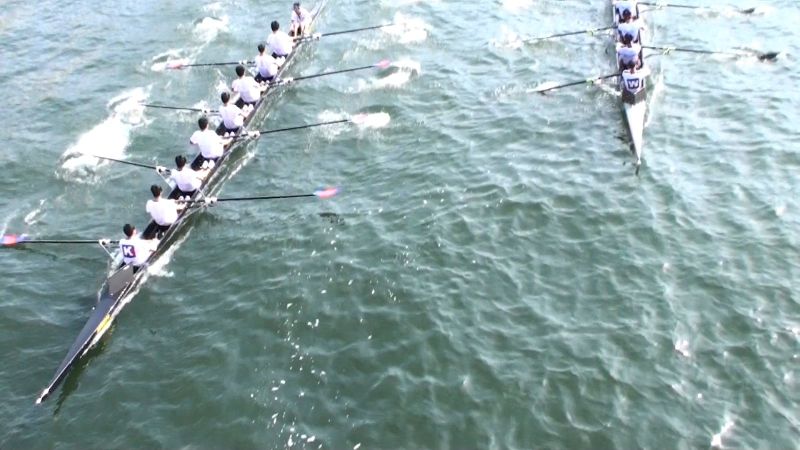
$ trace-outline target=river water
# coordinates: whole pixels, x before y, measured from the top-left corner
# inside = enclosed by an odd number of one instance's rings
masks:
[[[32,405],[86,320],[110,263],[98,246],[34,246],[3,250],[0,313],[0,448],[500,448],[799,448],[798,381],[800,374],[800,306],[797,293],[800,218],[796,176],[800,103],[797,70],[800,11],[797,1],[767,0],[750,16],[720,5],[708,10],[665,9],[646,13],[652,44],[678,47],[783,52],[777,62],[676,52],[647,57],[653,68],[643,167],[635,176],[618,99],[609,84],[574,86],[541,96],[531,91],[544,82],[570,82],[613,71],[608,35],[596,34],[528,44],[522,38],[608,25],[607,2],[508,0],[493,2],[330,0],[317,30],[334,31],[395,21],[402,26],[321,39],[305,50],[291,70],[295,76],[370,64],[390,57],[393,68],[311,79],[288,86],[259,128],[287,127],[367,113],[371,123],[273,134],[248,145],[237,175],[223,186],[221,196],[304,193],[329,184],[343,188],[335,199],[224,203],[203,213],[184,242],[163,259],[106,337],[44,405]],[[164,69],[167,62],[184,57],[195,63],[251,59],[272,18],[288,19],[289,3],[243,0],[76,2],[6,0],[0,14],[0,91],[11,117],[0,132],[2,234],[23,233],[39,238],[119,238],[125,221],[144,226],[149,185],[159,180],[152,171],[97,160],[83,153],[167,165],[176,154],[186,153],[197,114],[143,108],[142,102],[215,108],[219,91],[233,78],[231,66],[175,71]]]

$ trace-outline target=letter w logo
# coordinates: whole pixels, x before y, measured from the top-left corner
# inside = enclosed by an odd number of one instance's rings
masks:
[[[633,91],[639,89],[640,85],[640,80],[638,79],[627,79],[629,80],[625,80],[628,90]]]
[[[132,245],[122,245],[121,250],[122,248],[122,251],[123,257],[134,258],[136,257],[135,247]]]

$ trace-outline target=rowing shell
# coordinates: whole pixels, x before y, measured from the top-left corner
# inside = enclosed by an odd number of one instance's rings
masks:
[[[188,233],[190,220],[200,208],[186,208],[180,214],[178,219],[166,232],[158,242],[156,250],[141,269],[136,271],[130,266],[124,266],[117,269],[107,278],[100,292],[98,302],[85,325],[72,345],[49,383],[36,400],[37,405],[45,400],[62,381],[78,360],[94,347],[109,329],[124,306],[133,299],[140,286],[146,279],[147,267],[155,262],[164,252]],[[244,147],[246,140],[234,140],[226,146],[224,154],[209,173],[202,186],[195,194],[191,200],[200,201],[203,195],[213,195],[221,186],[223,181],[232,175],[231,167],[235,161],[236,150]],[[276,96],[268,95],[275,90],[277,86],[266,89],[244,122],[246,126],[266,113],[269,101]],[[308,41],[300,40],[279,70],[277,79],[283,74]],[[321,0],[312,11],[311,29],[314,25],[327,0]],[[156,223],[151,222],[141,235],[146,238],[155,238]],[[174,189],[169,198],[176,198],[179,192]],[[192,165],[196,167],[201,158],[199,154]],[[243,132],[243,126],[236,135]]]
[[[631,149],[636,159],[636,167],[640,166],[643,154],[644,144],[643,138],[647,111],[646,100],[646,87],[632,99],[621,96],[621,102],[627,125],[629,137],[631,141]],[[615,10],[614,3],[612,0],[611,10],[614,26],[618,25],[618,18]],[[622,77],[617,77],[617,89],[622,92]],[[615,47],[618,42],[618,34],[615,29],[613,34]],[[640,40],[640,45],[644,45],[644,33],[641,33]],[[622,67],[618,65],[619,72],[622,72]],[[644,59],[642,53],[642,62],[644,65]],[[640,13],[639,20],[643,20]],[[614,56],[616,61],[616,50]]]

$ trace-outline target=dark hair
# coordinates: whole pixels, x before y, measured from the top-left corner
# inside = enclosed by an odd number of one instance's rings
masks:
[[[272,21],[271,23],[271,27],[272,31],[276,31],[278,30],[280,26],[278,21]]]
[[[130,224],[125,224],[123,227],[123,231],[126,236],[128,237],[132,237],[135,231],[135,227]]]
[[[201,130],[205,130],[208,126],[208,121],[207,117],[203,116],[198,121],[198,125],[200,129]]]
[[[265,45],[262,43],[258,45],[257,50],[258,48],[259,53],[263,53],[266,49]]]
[[[224,103],[228,103],[228,102],[230,99],[230,94],[227,92],[222,92],[221,95],[221,101]]]
[[[158,197],[160,196],[162,192],[162,188],[160,186],[156,185],[151,185],[150,190],[152,194],[154,197]]]
[[[245,67],[242,65],[238,65],[235,70],[237,75],[240,77],[244,75],[245,71]]]
[[[293,8],[301,7],[300,6],[300,2],[294,2],[293,4]]]
[[[175,157],[175,161],[177,168],[182,169],[185,165],[187,161],[185,157],[183,155],[179,155]]]

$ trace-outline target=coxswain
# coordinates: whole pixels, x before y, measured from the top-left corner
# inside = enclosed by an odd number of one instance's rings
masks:
[[[642,21],[633,19],[629,10],[626,10],[623,14],[623,21],[619,22],[617,26],[618,39],[623,42],[625,35],[631,35],[633,43],[638,44],[640,43],[641,36],[641,32],[644,28]]]
[[[651,74],[648,66],[637,69],[639,62],[637,57],[633,63],[625,70],[621,74],[621,78],[622,98],[625,103],[634,104],[643,100],[646,94],[645,85],[645,78]]]
[[[161,197],[162,189],[159,185],[151,185],[150,190],[154,198],[146,202],[146,211],[150,214],[152,219],[158,227],[154,230],[158,238],[173,224],[178,220],[178,205],[173,199],[166,199]]]
[[[213,168],[216,160],[222,156],[224,152],[224,146],[228,141],[228,139],[224,139],[208,127],[209,123],[207,117],[201,117],[198,121],[198,128],[189,139],[190,144],[198,147],[202,158],[195,159],[195,164],[192,168],[196,170],[200,169]]]
[[[268,37],[266,42],[272,54],[273,58],[285,58],[291,53],[293,46],[293,39],[286,33],[280,30],[280,26],[278,21],[271,21],[271,28],[272,32]]]
[[[244,65],[238,65],[235,70],[238,78],[233,81],[231,87],[233,92],[239,97],[235,102],[236,106],[248,112],[250,108],[254,107],[257,102],[260,98],[262,92],[267,89],[266,85],[262,86],[252,77],[246,71]]]
[[[259,44],[258,47],[259,55],[255,57],[255,62],[258,73],[256,74],[255,79],[258,83],[273,81],[278,72],[279,66],[278,61],[266,52],[266,46],[263,44]]]
[[[624,15],[625,11],[629,11],[633,19],[639,19],[639,11],[638,2],[635,0],[615,0],[614,5],[619,23],[624,21]]]
[[[154,243],[157,243],[157,241],[142,239],[135,227],[130,224],[125,224],[123,227],[125,238],[119,240],[119,246],[123,264],[132,266],[135,273],[143,263],[144,265],[155,249]]]
[[[308,31],[311,19],[311,13],[306,9],[301,6],[300,2],[294,2],[291,17],[291,29],[289,35],[295,37],[295,38],[300,37]]]
[[[618,65],[621,69],[625,69],[629,67],[633,64],[637,64],[637,69],[641,67],[639,63],[641,57],[642,47],[637,44],[633,44],[631,35],[626,35],[623,43],[618,43],[616,51],[617,53]]]
[[[243,126],[246,115],[239,107],[234,104],[230,103],[230,94],[227,92],[223,92],[220,97],[221,99],[222,105],[219,109],[219,113],[222,119],[222,127],[218,128],[218,133],[222,134],[231,133],[236,133]]]
[[[170,196],[171,199],[185,200],[191,197],[202,185],[202,180],[199,173],[186,165],[187,159],[182,155],[175,156],[176,169],[172,170],[168,179],[168,183],[175,189]]]

